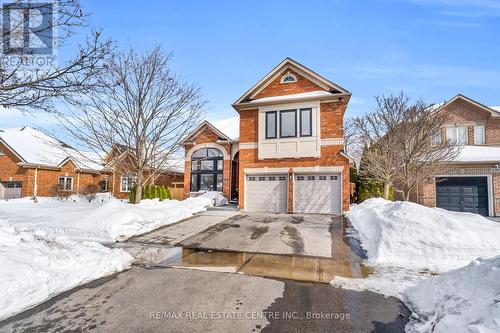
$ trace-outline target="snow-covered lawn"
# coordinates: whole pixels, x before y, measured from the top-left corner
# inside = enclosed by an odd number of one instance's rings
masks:
[[[19,231],[0,220],[0,320],[36,305],[54,296],[72,288],[95,279],[129,268],[133,260],[131,256],[120,250],[108,248],[94,242],[77,242],[71,241],[65,237],[53,237],[42,231],[38,232]]]
[[[208,193],[202,196],[181,201],[173,200],[166,200],[161,203],[158,199],[150,200],[144,200],[139,204],[135,205],[102,195],[98,196],[95,201],[90,203],[82,197],[73,196],[67,200],[61,201],[54,198],[38,198],[38,204],[27,198],[4,201],[0,201],[0,219],[4,219],[6,223],[23,230],[44,230],[50,235],[58,236],[62,235],[77,241],[88,240],[100,242],[111,242],[125,240],[135,235],[147,232],[166,224],[174,223],[191,216],[195,213],[203,211],[209,206],[213,205],[212,193]]]
[[[350,222],[355,229],[353,233],[360,239],[362,246],[367,252],[367,264],[374,267],[374,274],[366,279],[352,279],[336,277],[331,284],[345,288],[370,290],[401,298],[414,312],[406,331],[428,332],[430,327],[434,327],[434,332],[500,332],[500,281],[499,277],[500,265],[500,224],[474,214],[451,212],[437,208],[430,208],[408,202],[391,202],[378,198],[368,200],[353,208],[348,215]],[[456,325],[457,329],[450,329],[451,322],[462,323]],[[483,261],[476,258],[489,258],[499,256],[493,259]]]
[[[220,195],[208,192],[202,196],[181,201],[171,200],[144,200],[139,204],[135,205],[100,195],[95,202],[89,203],[81,197],[73,197],[63,202],[53,198],[39,198],[38,204],[27,198],[0,202],[0,320],[34,306],[58,294],[95,279],[129,268],[133,260],[130,255],[120,249],[110,249],[100,244],[125,239],[189,217],[213,205]]]

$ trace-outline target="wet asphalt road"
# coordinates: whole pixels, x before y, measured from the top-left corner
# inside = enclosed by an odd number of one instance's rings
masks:
[[[0,323],[0,332],[260,332],[403,332],[409,313],[398,299],[386,298],[376,293],[352,291],[334,288],[326,284],[294,282],[287,280],[283,281],[243,275],[170,268],[150,269],[135,267],[126,272],[96,281],[61,295],[35,308]]]

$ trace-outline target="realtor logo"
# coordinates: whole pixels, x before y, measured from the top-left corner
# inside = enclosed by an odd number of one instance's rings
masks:
[[[54,48],[55,40],[54,17],[56,3],[48,2],[14,2],[2,4],[2,24],[3,36],[2,43],[3,59],[4,65],[11,66],[20,65],[42,67],[53,66],[55,61]]]

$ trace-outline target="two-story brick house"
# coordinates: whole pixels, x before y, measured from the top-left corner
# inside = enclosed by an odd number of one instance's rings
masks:
[[[431,207],[435,206],[453,211],[472,212],[487,216],[500,216],[500,110],[483,105],[463,95],[457,95],[445,103],[442,110],[450,113],[451,120],[433,140],[436,145],[445,142],[456,143],[462,145],[462,149],[453,162],[448,164],[447,169],[440,174],[426,180],[418,186],[418,202]]]
[[[185,148],[185,193],[212,190],[222,191],[228,199],[237,199],[240,207],[247,211],[314,213],[328,213],[341,214],[349,209],[349,171],[350,159],[343,151],[343,117],[351,95],[347,90],[291,59],[287,58],[267,74],[232,105],[240,117],[214,123],[205,121],[182,142]]]

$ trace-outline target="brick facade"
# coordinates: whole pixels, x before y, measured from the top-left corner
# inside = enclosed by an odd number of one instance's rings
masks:
[[[288,174],[291,175],[294,167],[342,167],[342,211],[349,210],[350,191],[349,180],[349,169],[350,163],[348,158],[341,154],[343,147],[342,143],[320,146],[320,157],[294,158],[268,158],[259,160],[257,148],[248,148],[253,146],[259,141],[258,134],[259,122],[258,118],[259,112],[258,106],[252,109],[247,108],[239,110],[235,105],[240,117],[239,143],[238,200],[240,208],[244,209],[245,193],[245,179],[244,168],[288,168]],[[259,87],[254,90],[252,99],[290,95],[318,91],[325,91],[338,93],[335,86],[328,90],[309,79],[300,71],[294,69],[301,66],[292,66],[279,71],[277,75],[272,75],[269,82],[265,82]],[[319,103],[319,111],[321,139],[343,138],[343,118],[347,105],[349,93],[347,92],[341,97],[331,97],[326,101]],[[185,165],[184,190],[186,195],[190,193],[191,164],[189,152],[208,143],[219,143],[217,135],[207,126],[197,131],[195,135],[189,137],[190,141],[184,143],[186,153],[185,158]],[[231,183],[225,179],[231,175],[229,160],[224,162],[224,196],[229,197]],[[294,212],[293,203],[294,181],[293,177],[288,176],[288,212]],[[293,74],[297,80],[289,83],[282,83],[281,78],[288,73]],[[230,157],[231,143],[227,143],[224,147]],[[241,98],[243,102],[249,100]]]
[[[343,166],[343,202],[342,209],[345,211],[349,210],[349,202],[350,198],[349,185],[349,160],[340,154],[343,149],[342,145],[321,146],[321,158],[279,159],[271,159],[259,160],[257,149],[240,149],[239,162],[240,160],[239,181],[240,186],[239,195],[239,203],[240,207],[244,208],[244,168],[259,168],[266,167],[275,168],[290,167],[339,166]],[[321,131],[321,138],[343,137],[343,115],[347,106],[346,102],[336,102],[334,103],[321,103],[320,107]],[[240,112],[240,143],[251,142],[258,142],[258,127],[257,123],[258,109],[246,110]],[[293,209],[293,180],[289,180],[289,194],[288,201],[289,211]]]
[[[307,79],[302,75],[292,70],[287,70],[282,74],[289,73],[293,74],[297,78],[297,82],[285,83],[280,82],[282,75],[280,75],[276,78],[260,92],[255,96],[256,99],[260,98],[269,97],[279,96],[302,93],[310,92],[315,91],[322,91],[326,90],[316,84]]]

